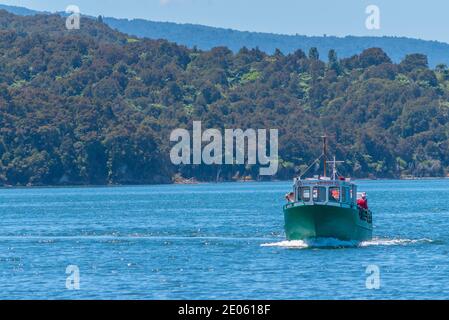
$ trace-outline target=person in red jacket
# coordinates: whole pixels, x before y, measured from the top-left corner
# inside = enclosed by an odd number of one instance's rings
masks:
[[[366,195],[366,193],[363,193],[361,198],[357,200],[357,204],[359,207],[367,210],[368,208],[368,201]]]

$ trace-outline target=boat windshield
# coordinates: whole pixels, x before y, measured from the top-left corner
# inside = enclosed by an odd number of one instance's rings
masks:
[[[326,202],[326,188],[324,187],[314,187],[313,190],[313,201],[316,202]]]

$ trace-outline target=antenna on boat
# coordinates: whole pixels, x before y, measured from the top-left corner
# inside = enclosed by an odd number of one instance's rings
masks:
[[[336,161],[336,157],[334,155],[333,160],[334,161],[327,161],[327,162],[332,164],[332,170],[333,168],[332,175],[332,179],[335,180],[336,180],[337,175],[338,171],[337,173],[337,169],[336,167],[338,163],[344,163],[344,161]]]

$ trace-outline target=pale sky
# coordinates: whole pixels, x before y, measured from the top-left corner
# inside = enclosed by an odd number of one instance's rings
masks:
[[[428,0],[424,1],[402,0],[266,0],[81,0],[0,0],[2,4],[21,6],[36,10],[51,11],[64,11],[68,5],[77,5],[82,13],[95,16],[100,15],[122,18],[141,18],[150,20],[200,24],[249,31],[254,31],[289,34],[314,35],[334,35],[338,36],[355,35],[367,35],[378,36],[382,35],[399,36],[404,36],[429,40],[437,40],[449,43],[449,0]],[[365,21],[367,17],[365,10],[368,5],[377,5],[380,10],[380,30],[368,30],[365,26]]]

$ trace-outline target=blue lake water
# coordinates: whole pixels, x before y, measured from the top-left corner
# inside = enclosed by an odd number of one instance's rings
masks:
[[[290,190],[291,182],[261,183],[241,183],[101,188],[60,188],[0,189],[0,298],[5,299],[327,299],[449,299],[449,180],[425,181],[358,181],[359,189],[368,192],[370,206],[374,213],[374,240],[358,244],[341,243],[335,240],[321,240],[311,243],[284,241],[282,208],[284,194]],[[74,264],[80,269],[80,290],[67,290],[66,285],[66,267]],[[375,265],[379,267],[380,289],[368,290],[365,283],[368,276],[365,272],[368,265]]]

